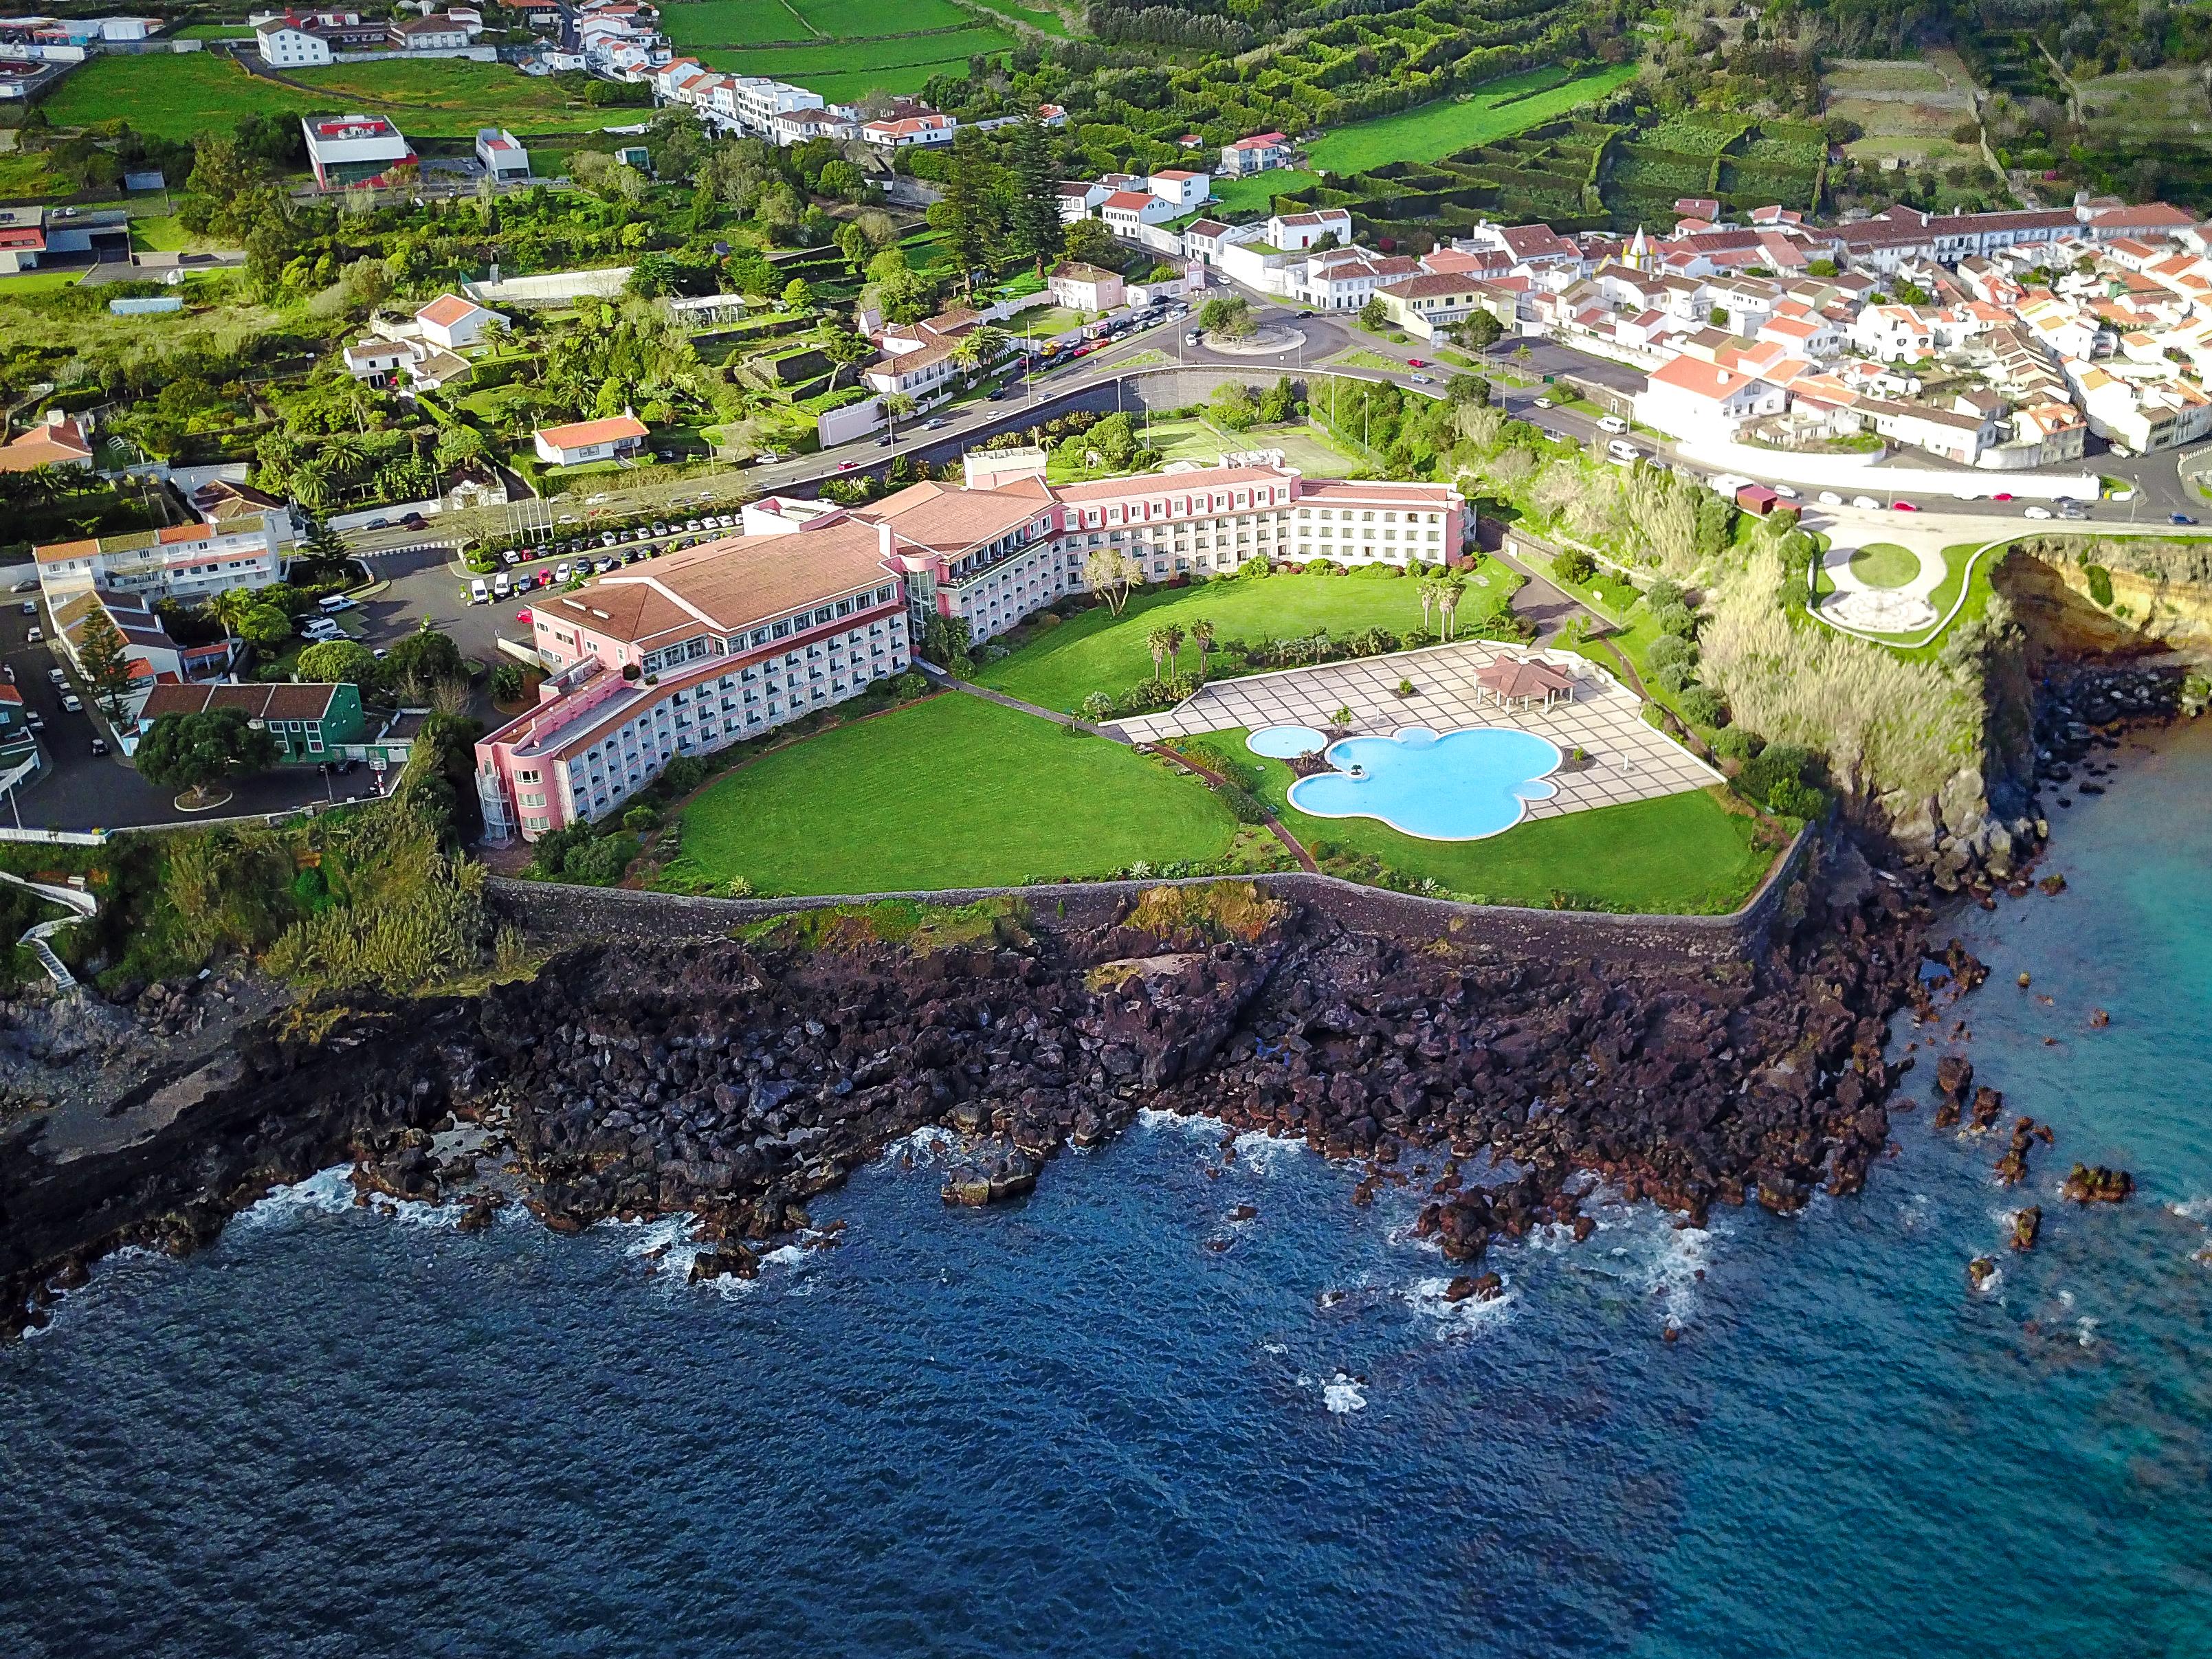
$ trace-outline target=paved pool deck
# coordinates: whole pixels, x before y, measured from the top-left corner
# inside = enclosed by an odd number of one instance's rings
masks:
[[[1580,746],[1589,759],[1579,770],[1571,760],[1547,779],[1559,788],[1553,799],[1528,803],[1528,817],[1543,818],[1703,788],[1723,781],[1722,775],[1643,720],[1640,700],[1604,669],[1577,655],[1480,641],[1213,682],[1169,711],[1119,720],[1112,725],[1135,743],[1275,725],[1331,726],[1337,708],[1349,708],[1356,732],[1382,734],[1416,724],[1443,732],[1483,726],[1510,726],[1550,738],[1566,756]],[[1524,708],[1504,708],[1479,691],[1474,676],[1498,658],[1507,654],[1544,662],[1569,674],[1576,682],[1575,699]],[[1415,695],[1402,699],[1395,694],[1401,679],[1412,681]]]

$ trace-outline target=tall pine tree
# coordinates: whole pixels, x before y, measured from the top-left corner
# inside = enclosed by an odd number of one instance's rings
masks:
[[[1043,127],[1034,119],[1023,122],[1014,130],[1012,149],[1012,171],[1014,191],[1011,210],[1010,239],[1014,248],[1033,258],[1037,276],[1044,277],[1048,263],[1057,259],[1064,244],[1064,230],[1058,207],[1057,183]]]
[[[941,199],[927,210],[927,222],[942,234],[945,246],[958,265],[963,288],[972,293],[976,270],[986,266],[992,234],[988,198],[991,183],[987,163],[964,131],[954,142]]]
[[[94,604],[78,631],[76,654],[95,700],[112,721],[120,718],[124,699],[131,690],[127,642],[103,607]]]

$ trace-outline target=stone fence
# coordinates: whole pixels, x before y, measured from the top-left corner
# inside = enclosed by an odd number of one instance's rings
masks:
[[[1757,951],[1814,853],[1818,834],[1808,825],[1776,864],[1748,902],[1731,914],[1711,916],[1647,915],[1478,905],[1395,892],[1324,875],[1289,872],[1231,878],[1109,881],[770,899],[720,899],[495,878],[489,885],[494,908],[533,938],[653,945],[724,937],[743,924],[816,908],[896,899],[951,907],[1000,896],[1023,900],[1033,927],[1047,933],[1105,926],[1143,891],[1154,887],[1243,879],[1327,915],[1352,931],[1419,941],[1612,959],[1736,961]]]

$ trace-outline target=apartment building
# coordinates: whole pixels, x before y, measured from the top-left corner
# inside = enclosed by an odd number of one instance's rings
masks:
[[[228,518],[219,523],[198,523],[40,546],[33,550],[42,592],[51,606],[96,589],[147,600],[165,598],[196,602],[228,588],[260,588],[281,579],[292,533],[287,512],[281,507]]]
[[[416,160],[415,153],[397,126],[382,116],[363,115],[301,118],[307,151],[319,188],[330,191],[362,182],[380,182],[386,172]]]
[[[847,699],[909,666],[911,654],[901,582],[885,565],[887,532],[840,511],[771,500],[746,508],[745,532],[608,575],[533,608],[534,645],[554,673],[540,688],[538,705],[491,732],[476,745],[477,786],[489,840],[529,839],[618,809],[678,755],[713,752]]]

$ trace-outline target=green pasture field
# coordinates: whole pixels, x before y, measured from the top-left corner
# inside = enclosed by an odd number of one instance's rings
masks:
[[[1558,68],[1528,71],[1488,82],[1463,97],[1439,100],[1330,131],[1311,146],[1308,157],[1315,167],[1340,175],[1364,172],[1393,161],[1428,161],[1507,137],[1601,99],[1635,76],[1636,67],[1624,64],[1564,81]]]

